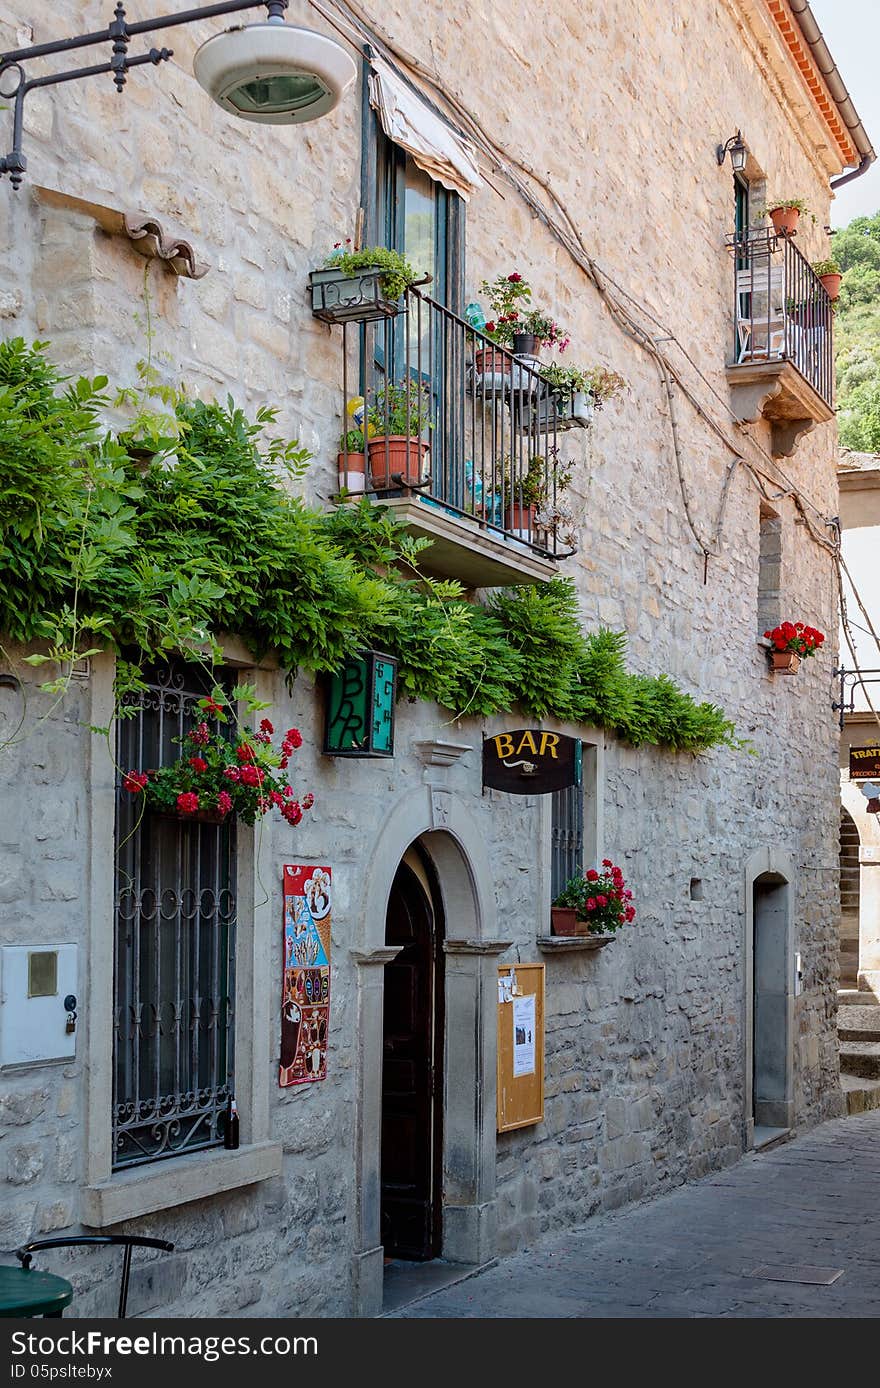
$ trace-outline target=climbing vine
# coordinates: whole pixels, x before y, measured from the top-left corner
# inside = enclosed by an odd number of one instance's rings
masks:
[[[418,571],[423,541],[413,541],[386,511],[363,500],[326,513],[309,506],[284,483],[303,474],[309,453],[270,434],[276,412],[264,407],[252,421],[232,403],[204,403],[150,383],[112,399],[133,402],[141,415],[116,434],[103,423],[110,399],[106,377],[65,382],[45,356],[45,345],[16,339],[0,345],[0,631],[22,644],[47,643],[48,654],[26,657],[69,667],[72,660],[110,645],[130,655],[118,664],[121,689],[137,688],[141,666],[174,651],[209,661],[219,658],[223,632],[239,635],[257,659],[271,650],[292,680],[298,670],[331,671],[349,654],[370,643],[398,656],[400,693],[413,699],[435,700],[457,715],[488,715],[520,706],[525,713],[606,727],[633,744],[651,743],[698,752],[717,744],[739,745],[722,709],[690,698],[670,678],[631,675],[625,668],[625,635],[606,630],[582,632],[573,584],[562,580],[498,593],[485,604],[469,603],[458,583],[428,579]]]

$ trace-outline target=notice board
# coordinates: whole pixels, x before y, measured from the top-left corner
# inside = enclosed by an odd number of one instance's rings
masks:
[[[544,1118],[544,964],[499,965],[498,970],[497,1076],[497,1128],[499,1132],[536,1124]]]

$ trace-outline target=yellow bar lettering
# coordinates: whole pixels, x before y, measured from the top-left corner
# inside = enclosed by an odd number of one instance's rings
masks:
[[[514,751],[512,737],[505,733],[496,736],[492,739],[495,743],[499,760],[512,756]]]
[[[525,730],[516,751],[518,756],[522,753],[524,748],[527,748],[533,755],[537,756],[537,748],[532,734],[529,730]]]
[[[548,754],[554,759],[558,759],[557,749],[559,741],[559,735],[544,732],[541,737],[540,754],[542,757]]]

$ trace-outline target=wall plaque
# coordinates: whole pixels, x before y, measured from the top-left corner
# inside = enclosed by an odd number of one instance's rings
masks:
[[[580,740],[563,734],[539,729],[520,729],[491,735],[483,741],[483,787],[522,795],[545,794],[581,783],[582,745]]]

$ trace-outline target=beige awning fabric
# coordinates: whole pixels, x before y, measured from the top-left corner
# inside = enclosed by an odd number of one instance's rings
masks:
[[[439,116],[381,59],[375,57],[370,60],[372,71],[370,78],[370,100],[389,139],[409,152],[418,166],[435,180],[467,201],[472,191],[482,185],[474,147]]]

